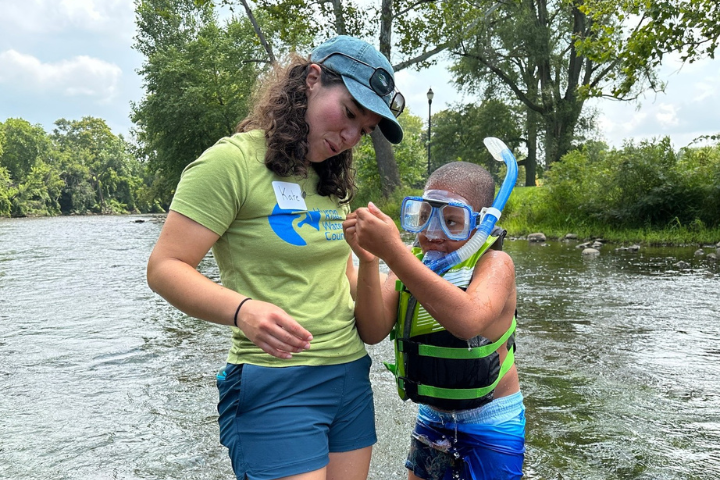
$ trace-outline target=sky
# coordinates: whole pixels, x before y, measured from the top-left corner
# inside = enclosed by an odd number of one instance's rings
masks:
[[[143,96],[142,78],[137,74],[144,58],[132,48],[135,33],[133,0],[0,0],[0,122],[10,118],[20,118],[41,126],[49,133],[58,119],[75,120],[88,116],[104,119],[112,131],[128,138],[133,125],[129,118],[132,102],[139,102]],[[669,136],[675,148],[687,145],[699,136],[720,134],[720,60],[705,59],[695,63],[682,65],[674,58],[668,58],[660,71],[660,79],[668,83],[665,93],[647,93],[636,103],[601,100],[591,100],[590,106],[597,109],[600,139],[615,147],[621,147],[624,141],[638,141]],[[410,111],[427,122],[428,112],[427,90],[431,87],[435,94],[432,105],[432,114],[459,103],[472,102],[474,98],[461,93],[452,85],[446,62],[424,71],[404,70],[397,73],[396,84],[405,96]]]

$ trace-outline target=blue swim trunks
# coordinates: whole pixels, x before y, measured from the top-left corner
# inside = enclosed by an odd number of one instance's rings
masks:
[[[419,405],[418,418],[412,436],[410,451],[405,466],[418,477],[427,480],[512,480],[521,479],[525,448],[525,410],[522,394],[518,393],[496,399],[490,403],[476,409],[451,412],[441,412],[424,405]]]

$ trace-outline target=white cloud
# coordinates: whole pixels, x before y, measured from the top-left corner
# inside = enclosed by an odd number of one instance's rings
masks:
[[[695,82],[694,87],[695,93],[692,98],[692,102],[701,103],[706,101],[717,97],[717,87],[713,84],[713,80],[710,78],[708,78],[704,81],[699,81]]]
[[[655,114],[655,118],[660,126],[664,129],[677,126],[680,124],[680,120],[677,113],[683,108],[681,106],[672,104],[661,103],[657,108],[657,112]]]
[[[610,144],[616,146],[620,146],[623,139],[629,136],[642,127],[649,115],[645,112],[639,111],[633,106],[624,103],[595,100],[587,103],[591,106],[597,107],[600,112],[597,119],[598,128],[605,140]]]
[[[87,22],[102,22],[107,21],[107,16],[104,16],[98,9],[94,1],[92,0],[62,0],[59,3],[60,11],[72,22],[78,24],[83,24]]]
[[[94,97],[98,102],[108,102],[113,98],[117,91],[122,72],[118,66],[98,59],[85,56],[79,56],[53,63],[44,63],[33,56],[20,53],[13,49],[0,53],[0,84],[4,84],[4,89],[12,88],[20,91],[42,93],[54,93],[69,97],[78,96]]]
[[[134,8],[132,0],[26,0],[22,2],[15,0],[0,0],[0,29],[8,31],[40,34],[44,35],[71,30],[110,33],[114,31],[123,30],[125,35],[134,27]]]

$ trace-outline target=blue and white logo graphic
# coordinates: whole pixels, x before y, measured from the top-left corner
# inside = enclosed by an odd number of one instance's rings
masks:
[[[277,236],[288,243],[297,246],[304,246],[308,244],[300,235],[297,230],[306,225],[311,227],[318,231],[320,230],[320,225],[321,215],[320,211],[306,211],[297,212],[291,209],[281,209],[277,203],[268,219],[270,226]],[[303,215],[306,217],[298,223],[296,228],[294,225],[295,221]]]

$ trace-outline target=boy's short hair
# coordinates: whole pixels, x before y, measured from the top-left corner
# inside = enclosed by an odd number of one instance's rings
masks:
[[[483,167],[477,164],[461,161],[442,165],[430,175],[426,184],[426,190],[432,185],[434,189],[441,185],[445,190],[449,190],[467,199],[476,212],[493,204],[495,193],[495,184],[491,174]]]

